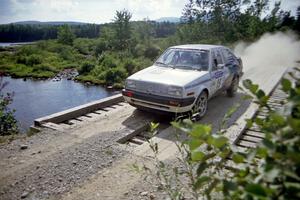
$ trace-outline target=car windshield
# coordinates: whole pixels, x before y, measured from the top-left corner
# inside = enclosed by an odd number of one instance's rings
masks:
[[[196,70],[208,71],[208,64],[209,52],[206,50],[183,49],[172,48],[167,50],[159,57],[159,59],[154,63],[161,66],[189,69]]]

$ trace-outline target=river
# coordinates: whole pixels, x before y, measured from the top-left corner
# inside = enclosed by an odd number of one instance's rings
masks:
[[[34,119],[67,109],[93,101],[107,97],[117,93],[116,91],[110,91],[100,86],[89,86],[69,80],[62,79],[61,81],[43,80],[37,80],[27,79],[26,81],[22,79],[14,79],[10,77],[4,77],[4,81],[8,82],[8,85],[5,87],[3,92],[14,92],[13,102],[10,106],[11,108],[16,110],[15,115],[18,121],[21,132],[25,132],[33,123]]]
[[[36,42],[0,42],[0,47],[6,47],[19,46],[28,44],[32,44]]]

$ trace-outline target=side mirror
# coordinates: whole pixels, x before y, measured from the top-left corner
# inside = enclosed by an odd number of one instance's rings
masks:
[[[217,67],[219,69],[223,69],[225,66],[225,64],[218,64]]]

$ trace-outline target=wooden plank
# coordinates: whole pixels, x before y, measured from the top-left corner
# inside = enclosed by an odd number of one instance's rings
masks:
[[[238,146],[249,148],[255,148],[257,145],[257,143],[250,142],[248,141],[241,140],[238,142]]]
[[[144,143],[145,141],[139,139],[135,137],[133,139],[132,137],[129,141],[129,142],[134,143],[140,145]]]
[[[88,113],[87,115],[86,113],[86,116],[91,118],[95,118],[99,117],[99,114],[92,113]]]
[[[253,131],[247,131],[246,130],[245,135],[247,135],[260,138],[264,138],[265,136],[265,134],[261,132]]]
[[[248,142],[258,143],[262,141],[262,138],[250,136],[248,135],[243,135],[241,139],[241,140],[250,141]]]
[[[82,121],[88,121],[92,119],[90,118],[85,116],[81,116],[75,119]]]
[[[55,130],[62,131],[65,129],[63,127],[57,124],[50,122],[46,122],[48,123],[43,123],[42,126],[43,127],[49,128]]]

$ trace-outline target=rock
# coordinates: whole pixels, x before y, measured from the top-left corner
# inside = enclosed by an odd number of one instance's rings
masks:
[[[21,145],[20,148],[22,150],[28,149],[28,145]]]
[[[150,194],[149,197],[151,200],[154,200],[155,199],[155,195],[154,194]]]
[[[149,192],[145,191],[140,193],[142,197],[143,196],[147,196],[149,194],[147,193]]]
[[[26,198],[29,194],[30,193],[26,191],[22,193],[21,198],[22,199]]]

